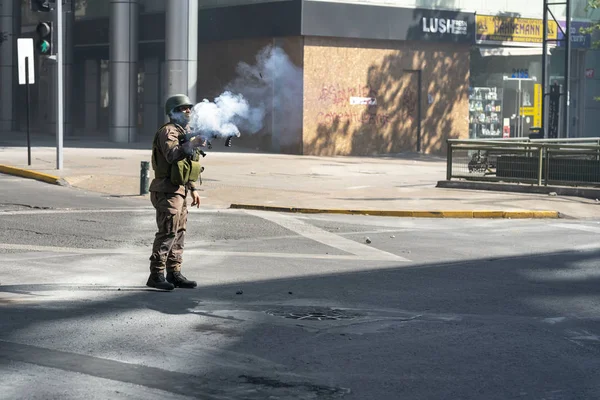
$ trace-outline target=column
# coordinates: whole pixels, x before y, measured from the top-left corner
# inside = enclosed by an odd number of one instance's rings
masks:
[[[13,95],[16,83],[14,81],[15,77],[13,64],[17,62],[16,55],[16,40],[14,20],[15,0],[0,0],[0,105],[0,132],[12,131],[14,127],[13,105],[14,97]]]
[[[98,106],[99,108],[98,100],[100,97],[100,92],[99,65],[98,61],[94,59],[95,60],[85,60],[84,73],[85,96],[83,100],[85,102],[84,115],[85,129],[86,133],[95,133],[98,129]]]
[[[143,113],[142,118],[143,135],[145,136],[145,140],[151,140],[156,130],[163,122],[164,112],[159,111],[164,108],[164,104],[160,104],[162,97],[160,87],[160,76],[159,74],[160,62],[158,58],[147,58],[142,61],[144,73],[143,86],[143,98],[139,100],[142,104]],[[140,134],[140,140],[142,140],[142,134]]]
[[[74,49],[74,24],[75,20],[74,13],[74,2],[67,2],[64,7],[63,20],[63,43],[64,47],[63,68],[63,80],[64,90],[63,115],[64,137],[73,137],[73,92],[74,88],[73,83],[74,67],[73,69]]]
[[[188,95],[192,102],[196,102],[197,86],[198,32],[198,0],[168,0],[166,8],[166,96],[181,93]]]
[[[138,41],[138,27],[139,5],[137,0],[110,0],[111,5],[110,24],[110,42],[109,46],[110,64],[110,89],[109,93],[110,115],[109,129],[111,142],[130,143],[135,142],[137,127],[137,97]]]

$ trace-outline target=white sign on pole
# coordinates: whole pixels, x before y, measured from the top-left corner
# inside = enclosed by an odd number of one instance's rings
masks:
[[[32,38],[17,38],[18,64],[18,77],[20,85],[25,85],[28,76],[29,84],[35,83],[34,64],[34,44]],[[26,71],[25,59],[27,58],[29,59],[28,64],[28,71]],[[28,75],[27,77],[26,72]]]

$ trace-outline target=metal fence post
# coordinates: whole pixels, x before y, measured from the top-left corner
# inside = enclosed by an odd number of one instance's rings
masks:
[[[550,166],[549,168],[550,160],[550,148],[547,148],[546,151],[546,159],[545,174],[546,178],[543,185],[548,186],[548,183],[550,175],[549,176],[550,170]]]
[[[140,184],[140,195],[144,195],[149,193],[149,164],[151,164],[147,161],[142,161],[141,163]]]
[[[452,177],[452,144],[449,139],[447,141],[447,181],[450,181]]]
[[[543,164],[543,151],[544,147],[542,146],[539,147],[538,158],[538,186],[541,186],[542,184]]]

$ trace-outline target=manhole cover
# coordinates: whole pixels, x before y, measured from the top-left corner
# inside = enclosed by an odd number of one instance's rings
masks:
[[[266,313],[270,315],[291,319],[300,320],[325,321],[338,320],[345,320],[357,318],[360,314],[345,310],[338,309],[310,307],[312,308],[284,308],[267,310]]]

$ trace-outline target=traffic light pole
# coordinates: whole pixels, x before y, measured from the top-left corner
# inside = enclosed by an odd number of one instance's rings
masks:
[[[56,30],[57,56],[56,60],[57,64],[57,126],[57,170],[63,170],[63,151],[64,109],[63,71],[64,48],[63,43],[63,7],[62,0],[57,0],[55,9],[56,13]]]
[[[566,138],[570,136],[569,132],[570,94],[571,45],[571,0],[544,0],[543,30],[544,28],[543,41],[542,70],[542,91],[543,95],[542,106],[542,130],[545,134],[545,137],[553,137],[547,133],[551,131],[558,135],[559,130],[555,127],[550,127],[551,123],[550,118],[546,118],[546,110],[553,108],[546,105],[547,99],[551,97],[551,93],[546,90],[549,86],[548,77],[548,60],[547,51],[549,42],[564,42],[565,55],[564,62],[564,77],[563,90],[560,96],[564,96],[562,115],[562,122],[557,122],[563,126],[562,136]],[[552,6],[559,6],[563,4],[566,8],[566,13],[565,30],[563,31],[550,8]],[[549,20],[548,13],[551,15],[553,21],[556,23],[557,29],[563,33],[563,39],[549,39],[547,33]]]

